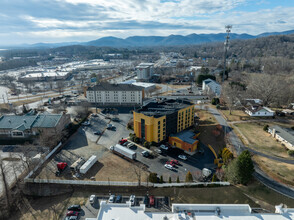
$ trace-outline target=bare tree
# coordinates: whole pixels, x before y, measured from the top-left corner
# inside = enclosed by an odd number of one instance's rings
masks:
[[[142,168],[138,166],[132,166],[133,168],[133,170],[137,178],[138,182],[138,186],[141,186],[141,180],[142,172]]]
[[[59,94],[63,93],[64,91],[65,84],[64,81],[58,81],[56,84],[58,92],[59,92]]]
[[[11,197],[10,193],[9,184],[7,178],[7,167],[4,162],[3,158],[0,157],[0,172],[2,183],[4,193],[5,197],[5,202],[7,207],[9,208],[11,205]]]
[[[241,86],[237,84],[233,84],[228,82],[225,82],[222,87],[222,89],[221,96],[224,101],[229,109],[230,113],[230,115],[232,114],[232,110],[236,107],[236,105],[242,98],[244,94],[244,88]]]

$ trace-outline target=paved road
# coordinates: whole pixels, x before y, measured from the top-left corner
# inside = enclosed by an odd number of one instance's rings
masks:
[[[223,126],[225,132],[227,133],[231,143],[235,148],[238,156],[242,151],[243,151],[247,149],[254,153],[258,154],[258,155],[266,157],[270,159],[275,159],[281,162],[284,162],[284,159],[272,156],[267,155],[247,148],[243,144],[239,138],[234,132],[227,122],[220,113],[216,109],[208,108],[208,111],[212,114],[213,114],[216,119],[219,123],[219,124]],[[255,171],[254,176],[261,182],[268,187],[284,195],[293,199],[294,199],[294,189],[291,188],[283,184],[277,182],[273,180],[269,177],[262,171],[256,166],[255,167]],[[291,160],[289,161],[285,159],[287,161],[291,163],[292,165],[293,161]],[[196,108],[200,108],[200,106],[195,106]]]

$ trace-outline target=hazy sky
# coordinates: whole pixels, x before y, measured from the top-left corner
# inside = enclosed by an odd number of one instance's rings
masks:
[[[265,32],[282,31],[294,29],[294,0],[0,0],[0,45],[7,45],[27,43],[48,42],[87,41],[106,36],[113,36],[125,38],[129,36],[138,35],[157,35],[164,36],[172,34],[177,34],[186,35],[192,33],[217,33],[224,32],[224,27],[227,23],[233,25],[233,33],[247,33],[255,35]]]

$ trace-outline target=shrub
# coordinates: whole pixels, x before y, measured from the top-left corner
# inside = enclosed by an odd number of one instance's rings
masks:
[[[143,145],[143,147],[144,147],[148,149],[150,148],[150,143],[146,141],[145,141]]]
[[[293,130],[294,130],[294,126],[290,128],[292,129]]]
[[[171,177],[170,176],[168,182],[171,183],[172,183]]]
[[[218,105],[220,101],[219,102],[219,98],[212,98],[211,104],[214,105]]]
[[[157,183],[157,173],[150,173],[149,176],[149,181],[152,183]]]
[[[179,183],[180,183],[179,177],[178,175],[176,182]]]
[[[263,129],[264,131],[268,131],[269,125],[264,125]]]
[[[161,174],[160,179],[160,183],[161,183],[165,182],[163,180],[163,176]]]
[[[288,155],[293,156],[294,156],[294,150],[289,150],[287,151]]]
[[[140,138],[136,137],[135,136],[134,141],[135,143],[139,144],[140,142]]]
[[[217,109],[220,109],[220,105],[218,103],[216,106]]]
[[[190,171],[188,171],[188,173],[186,175],[185,182],[193,182],[193,177]]]
[[[212,179],[211,181],[214,182],[218,181],[217,180],[216,174],[213,174]]]

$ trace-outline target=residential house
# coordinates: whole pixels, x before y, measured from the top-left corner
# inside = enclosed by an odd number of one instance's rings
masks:
[[[290,150],[294,150],[294,130],[287,128],[281,127],[276,125],[268,128],[268,132],[276,139],[278,140],[283,144]]]
[[[273,117],[275,114],[276,113],[267,107],[259,106],[248,106],[250,107],[245,108],[245,112],[250,116],[255,117]]]

